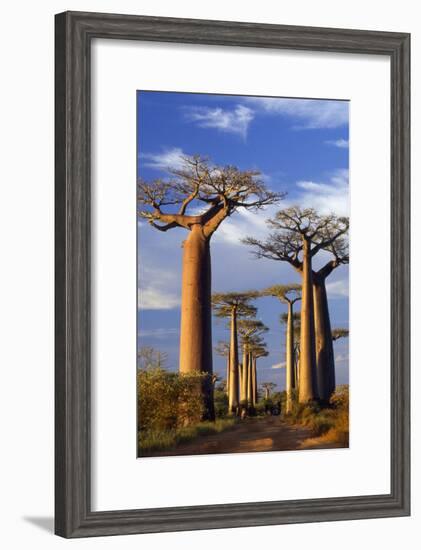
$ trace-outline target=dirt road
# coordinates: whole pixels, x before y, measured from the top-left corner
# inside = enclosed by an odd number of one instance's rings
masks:
[[[289,450],[323,448],[329,448],[337,445],[313,445],[304,442],[312,437],[311,430],[298,426],[291,426],[281,421],[279,417],[272,416],[261,418],[249,418],[240,422],[233,427],[221,433],[198,437],[192,441],[180,444],[173,450],[154,453],[154,456],[168,456],[225,453],[233,453],[256,452]]]

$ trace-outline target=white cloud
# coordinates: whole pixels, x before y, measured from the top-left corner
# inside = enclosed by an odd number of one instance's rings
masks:
[[[340,139],[334,140],[329,140],[325,141],[326,144],[334,146],[338,148],[342,148],[347,149],[349,148],[349,141],[341,138]]]
[[[165,171],[169,169],[179,169],[183,167],[183,160],[181,159],[190,156],[183,152],[181,148],[176,147],[164,150],[162,153],[144,153],[140,155],[140,164],[153,169]]]
[[[246,139],[249,124],[254,119],[254,113],[252,109],[243,105],[237,105],[234,109],[229,110],[218,107],[213,108],[209,107],[191,107],[186,112],[186,116],[187,120],[197,123],[198,126],[204,128],[213,128],[220,131],[238,134]]]
[[[348,101],[284,98],[248,98],[247,103],[252,105],[263,113],[288,117],[294,120],[293,127],[297,129],[336,128],[348,124]]]
[[[173,309],[179,306],[181,301],[178,277],[176,277],[174,271],[169,271],[164,268],[161,268],[150,265],[144,265],[141,260],[140,264],[138,290],[138,309],[153,310],[166,310]]]
[[[178,335],[180,331],[179,330],[178,328],[159,328],[155,329],[145,330],[140,330],[138,333],[138,337],[145,337],[161,339],[173,335]]]
[[[327,182],[301,181],[295,183],[301,192],[294,202],[298,204],[302,207],[310,207],[315,209],[321,214],[328,214],[333,213],[339,216],[349,216],[349,193],[348,170],[342,169],[336,171],[332,174]]]
[[[327,283],[326,288],[329,298],[341,298],[349,296],[349,285],[348,280],[340,280]]]
[[[263,210],[255,211],[251,211],[241,207],[235,214],[235,215],[224,220],[213,236],[213,240],[217,242],[223,242],[243,246],[241,239],[248,235],[252,235],[257,238],[264,238],[268,231],[266,219],[274,216],[275,212],[281,208],[284,204],[280,203],[280,205],[272,206],[268,207]]]
[[[271,366],[271,369],[281,369],[286,368],[286,363],[284,362],[280,363],[278,363]]]
[[[153,310],[164,310],[176,308],[180,305],[180,298],[175,294],[166,291],[159,285],[155,285],[153,282],[138,290],[138,309]]]

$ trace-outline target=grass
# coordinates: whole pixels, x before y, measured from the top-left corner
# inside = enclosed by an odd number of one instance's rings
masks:
[[[322,407],[317,404],[302,405],[296,404],[292,412],[284,416],[284,420],[291,424],[298,424],[311,430],[313,437],[305,442],[316,445],[320,444],[335,445],[339,447],[349,447],[349,407],[348,386],[342,386],[337,389],[328,406]]]
[[[157,452],[173,449],[179,444],[194,440],[198,437],[219,433],[233,427],[238,422],[238,418],[224,418],[222,419],[216,419],[214,422],[208,421],[201,422],[197,424],[177,429],[164,431],[152,431],[140,432],[138,437],[139,451],[139,456],[151,456]]]

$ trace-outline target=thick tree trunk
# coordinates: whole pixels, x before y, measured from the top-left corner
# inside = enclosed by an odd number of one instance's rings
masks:
[[[252,364],[252,404],[253,408],[255,408],[257,403],[257,361],[256,357],[253,357]]]
[[[226,389],[225,391],[228,396],[229,394],[229,389],[230,379],[229,381],[230,375],[230,362],[229,353],[227,356],[226,376]]]
[[[235,414],[238,412],[239,400],[239,375],[238,352],[237,329],[237,312],[234,306],[231,311],[231,326],[230,349],[230,372],[229,376],[230,382],[228,399],[229,397],[229,408],[228,410],[229,414]]]
[[[316,354],[316,361],[317,377],[319,396],[322,401],[328,402],[336,387],[334,356],[330,319],[325,282],[325,278],[317,275],[313,277],[314,316],[315,322]]]
[[[248,359],[247,344],[243,344],[243,349],[242,372],[241,382],[240,395],[240,401],[241,405],[247,407],[248,403],[247,402],[247,396],[248,374]]]
[[[238,366],[239,378],[239,383],[238,381],[239,387],[239,399],[240,405],[242,401],[243,389],[243,376],[244,378],[243,364],[241,363],[240,362]]]
[[[213,398],[212,367],[211,301],[211,264],[209,239],[204,236],[201,226],[197,224],[192,226],[192,230],[183,244],[183,260],[180,345],[180,372],[185,374],[192,373],[204,373],[208,375],[203,379],[202,390],[205,411],[204,419],[215,419]]]
[[[313,291],[312,278],[311,251],[311,242],[304,238],[303,245],[302,293],[301,306],[300,356],[299,385],[299,402],[304,403],[318,399],[316,371],[315,336],[314,325]]]
[[[293,392],[296,386],[295,377],[294,352],[294,333],[293,310],[293,305],[290,301],[288,304],[287,333],[286,338],[286,393],[287,395],[286,412],[292,412]]]
[[[247,377],[247,403],[249,408],[253,408],[253,378],[252,365],[253,361],[251,353],[248,353],[247,362],[247,372],[248,370]]]

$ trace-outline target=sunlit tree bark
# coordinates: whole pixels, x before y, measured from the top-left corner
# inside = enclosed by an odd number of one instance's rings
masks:
[[[212,295],[212,303],[216,316],[220,318],[230,318],[229,373],[229,389],[228,393],[229,409],[229,414],[238,414],[240,402],[240,395],[241,391],[238,352],[238,333],[237,324],[239,318],[253,316],[256,312],[256,308],[250,303],[259,293],[250,291],[241,293],[221,293]],[[244,378],[244,366],[241,378]]]
[[[241,403],[242,407],[250,412],[253,406],[255,392],[253,390],[253,352],[257,347],[262,348],[264,345],[263,341],[261,337],[268,329],[261,321],[254,319],[241,319],[238,324],[238,328],[243,349],[243,371],[244,373],[242,398],[244,398]]]
[[[188,231],[188,236],[183,245],[183,267],[181,301],[180,346],[180,356],[179,367],[181,373],[205,373],[202,391],[205,408],[204,419],[214,419],[213,393],[211,380],[212,370],[211,299],[211,270],[210,241],[212,236],[222,222],[239,208],[256,209],[278,202],[283,196],[268,191],[256,171],[241,171],[231,166],[219,167],[211,165],[206,159],[200,157],[182,158],[182,168],[169,170],[172,181],[158,180],[151,182],[138,181],[138,190],[139,216],[147,220],[151,226],[163,232],[176,228],[182,228]],[[196,213],[199,206],[204,207],[201,213],[188,214],[189,209],[194,208]]]
[[[294,356],[294,304],[301,299],[301,289],[300,285],[292,284],[294,285],[276,285],[263,290],[261,296],[274,296],[287,305],[288,311],[286,317],[286,391],[287,397],[286,412],[291,412],[292,408],[293,393],[296,388],[295,357]]]
[[[273,231],[264,242],[249,236],[243,242],[253,246],[256,256],[260,258],[267,258],[287,262],[301,275],[302,282],[301,326],[299,375],[300,381],[298,394],[300,404],[319,399],[317,372],[316,338],[314,316],[313,273],[312,259],[321,250],[327,250],[336,241],[346,234],[349,224],[348,218],[341,218],[333,215],[325,216],[320,216],[312,209],[301,209],[297,207],[291,207],[278,212],[274,218],[267,221]]]

